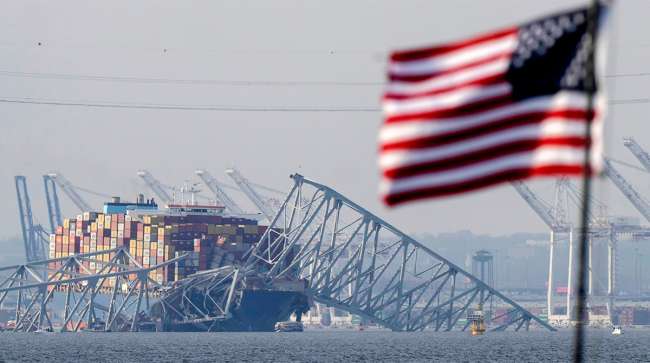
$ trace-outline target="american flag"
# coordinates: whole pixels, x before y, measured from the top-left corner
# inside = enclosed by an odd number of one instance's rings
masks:
[[[461,193],[516,179],[538,176],[583,174],[585,143],[591,142],[591,170],[601,170],[602,138],[602,119],[604,115],[604,97],[596,81],[591,138],[586,137],[587,111],[586,67],[592,40],[587,30],[588,8],[580,8],[457,42],[426,48],[391,53],[388,69],[389,81],[382,101],[385,120],[379,135],[380,150],[379,163],[382,173],[380,191],[386,204],[394,205],[413,200]],[[597,67],[601,66],[600,45],[596,55]],[[605,10],[601,6],[598,12],[601,26]]]

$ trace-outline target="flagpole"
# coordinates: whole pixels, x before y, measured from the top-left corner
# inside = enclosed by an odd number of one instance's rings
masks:
[[[578,253],[578,293],[576,306],[577,324],[574,339],[574,362],[584,362],[585,328],[588,323],[588,315],[586,307],[587,296],[586,292],[587,278],[587,270],[592,266],[587,266],[587,258],[589,251],[589,213],[591,189],[591,136],[592,124],[594,117],[594,94],[596,89],[595,70],[595,56],[596,30],[598,19],[598,0],[593,0],[589,8],[587,18],[587,32],[591,41],[588,52],[588,58],[585,66],[586,70],[585,85],[587,96],[587,110],[585,154],[583,168],[583,194],[580,225],[580,239]]]

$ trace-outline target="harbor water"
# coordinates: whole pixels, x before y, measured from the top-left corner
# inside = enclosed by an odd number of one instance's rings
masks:
[[[424,362],[428,361],[459,362],[491,361],[498,362],[547,362],[571,361],[572,331],[546,332],[541,331],[488,333],[482,336],[474,337],[462,332],[441,333],[427,332],[401,333],[382,331],[366,331],[324,330],[299,333],[40,333],[0,333],[0,361],[9,362],[71,361],[94,362],[256,362],[320,362]],[[627,329],[622,336],[612,336],[610,331],[604,329],[588,331],[588,361],[601,362],[650,361],[650,330]]]

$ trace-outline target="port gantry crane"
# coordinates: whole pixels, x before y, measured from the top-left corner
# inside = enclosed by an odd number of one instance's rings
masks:
[[[234,181],[241,190],[255,205],[270,222],[275,215],[276,209],[271,206],[253,187],[249,181],[236,169],[233,167],[225,171],[228,176]]]
[[[567,313],[566,318],[569,319],[569,315],[571,280],[571,274],[573,243],[573,237],[571,227],[564,204],[566,204],[566,194],[568,183],[567,178],[559,178],[556,183],[556,198],[554,208],[540,198],[522,181],[514,181],[510,183],[518,193],[551,230],[549,249],[549,267],[547,289],[547,312],[549,319],[553,313],[554,263],[556,238],[559,233],[569,233],[569,270],[567,304]]]
[[[43,177],[46,200],[47,207],[48,211],[48,216],[51,229],[51,234],[55,232],[56,227],[62,225],[62,215],[58,196],[57,191],[56,184],[50,176],[46,174]]]
[[[48,176],[70,199],[81,212],[91,211],[92,207],[77,193],[76,188],[60,173],[58,172],[48,173]]]
[[[236,203],[223,189],[220,182],[213,176],[207,171],[202,169],[199,169],[194,172],[213,193],[214,193],[217,200],[221,202],[231,213],[236,214],[244,214],[244,211]]]
[[[35,223],[33,217],[31,205],[31,201],[29,195],[25,176],[15,176],[15,183],[21,228],[25,250],[26,260],[29,262],[43,260],[48,256],[47,251],[49,243],[48,233],[44,230],[42,226]]]
[[[550,229],[555,232],[561,232],[565,231],[569,228],[569,224],[566,220],[566,214],[558,211],[560,211],[560,204],[554,209],[546,202],[541,199],[522,181],[514,181],[510,183],[518,193]],[[561,180],[558,180],[558,189],[565,181]]]
[[[647,171],[650,172],[650,155],[631,137],[623,138],[623,143],[635,156]]]
[[[645,219],[650,222],[650,205],[622,175],[613,167],[612,162],[606,158],[604,160],[604,172],[607,176],[625,196],[637,210],[638,212],[642,214]]]
[[[151,174],[151,173],[146,170],[142,169],[137,172],[137,175],[144,180],[147,185],[154,193],[159,198],[161,203],[168,204],[172,203],[172,198],[167,192],[164,187],[162,183],[161,183],[155,178]]]

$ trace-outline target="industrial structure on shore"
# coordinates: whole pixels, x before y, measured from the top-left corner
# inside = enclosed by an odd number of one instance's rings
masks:
[[[590,323],[597,326],[610,325],[650,325],[650,310],[636,310],[626,307],[616,308],[615,303],[618,295],[617,282],[619,260],[617,252],[620,243],[633,243],[650,240],[650,228],[641,225],[637,218],[609,216],[605,204],[592,197],[589,219],[588,292],[588,310]],[[548,277],[547,282],[547,306],[548,318],[551,323],[558,326],[566,326],[575,323],[575,292],[573,288],[576,279],[575,242],[579,240],[581,231],[572,222],[570,206],[579,203],[582,197],[581,192],[566,178],[561,178],[556,181],[554,203],[548,203],[539,198],[523,181],[512,182],[513,187],[550,229]],[[614,159],[604,158],[604,174],[646,220],[650,223],[650,204],[618,171],[614,166]],[[557,262],[556,257],[558,245],[564,245],[568,250],[566,282],[560,289],[556,288],[557,279],[555,275]],[[641,163],[646,171],[650,173],[650,157],[633,138],[624,138],[623,143]],[[557,306],[555,299],[561,293],[565,298],[565,304]],[[639,287],[634,298],[643,299],[642,291]],[[641,280],[640,273],[635,272],[635,279]],[[601,276],[606,276],[605,283],[601,283]],[[601,263],[595,263],[597,258]]]
[[[60,173],[48,174],[44,179],[52,232],[34,222],[24,176],[15,177],[28,263],[0,268],[0,304],[14,307],[14,318],[8,328],[15,331],[57,330],[70,331],[272,331],[275,323],[291,318],[334,322],[342,315],[356,319],[363,325],[372,324],[398,331],[434,330],[438,331],[467,330],[471,322],[467,318],[479,305],[485,316],[485,323],[491,330],[528,329],[531,324],[552,330],[551,326],[485,282],[426,247],[331,188],[297,175],[292,176],[293,186],[283,201],[262,196],[258,187],[234,169],[226,171],[261,213],[246,213],[224,191],[225,186],[203,169],[195,172],[214,194],[217,203],[198,204],[194,186],[185,186],[170,196],[164,185],[143,169],[137,173],[157,196],[157,201],[140,196],[132,203],[115,199],[105,204],[102,211],[89,211],[90,207]],[[62,218],[58,201],[57,186],[83,211],[75,218]]]

